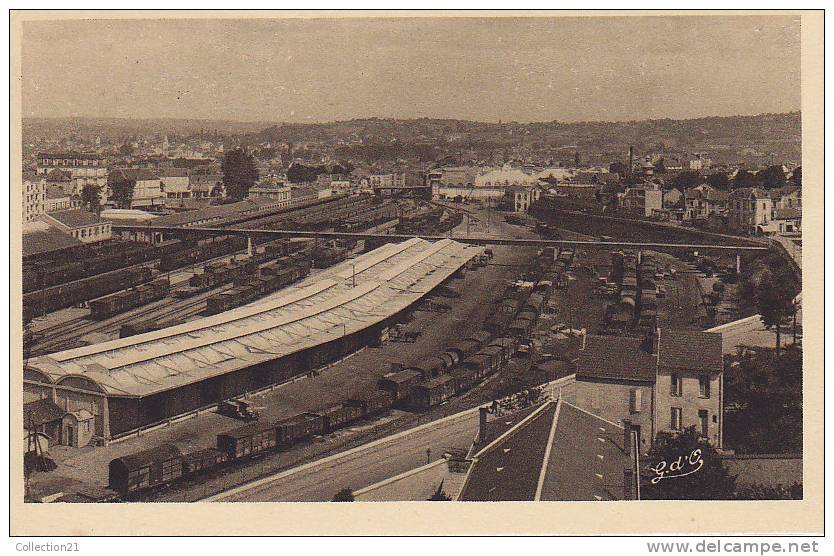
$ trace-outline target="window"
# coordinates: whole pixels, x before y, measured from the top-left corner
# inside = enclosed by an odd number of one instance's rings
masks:
[[[701,375],[699,378],[699,396],[702,398],[710,398],[710,379],[708,375]]]
[[[678,431],[683,429],[682,421],[682,408],[672,407],[671,410],[671,414],[670,429]]]
[[[700,426],[700,432],[703,437],[709,437],[709,415],[707,410],[699,410],[698,414],[699,418]]]
[[[680,376],[677,374],[672,374],[670,378],[670,395],[673,396],[678,397],[682,395],[682,382]]]
[[[172,480],[177,478],[182,475],[181,468],[181,461],[176,458],[163,462],[162,467],[162,478],[161,476],[163,482]]]
[[[150,466],[145,466],[137,470],[129,472],[128,477],[128,489],[139,489],[150,485]]]

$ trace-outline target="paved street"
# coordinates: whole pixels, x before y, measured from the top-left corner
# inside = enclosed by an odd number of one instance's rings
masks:
[[[240,487],[220,496],[214,497],[208,501],[241,502],[301,501],[329,501],[340,489],[349,488],[355,491],[385,479],[416,468],[427,463],[427,448],[431,450],[432,461],[442,457],[443,453],[451,448],[464,449],[469,447],[477,431],[478,423],[478,412],[471,410],[442,422],[432,423],[413,432],[407,431],[382,440],[275,476],[265,480],[257,481],[250,486]]]

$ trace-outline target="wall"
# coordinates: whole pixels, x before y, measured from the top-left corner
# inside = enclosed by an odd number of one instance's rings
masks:
[[[757,485],[772,487],[783,486],[788,487],[795,483],[802,484],[803,472],[803,462],[801,454],[751,454],[749,455],[734,455],[722,456],[722,462],[731,475],[737,476],[736,482],[738,486]]]
[[[355,500],[364,502],[375,501],[426,501],[433,495],[446,476],[448,468],[447,461],[442,458],[434,462],[359,490],[354,493]]]
[[[683,429],[694,425],[700,432],[699,410],[708,410],[708,438],[711,444],[721,447],[721,405],[722,387],[721,374],[712,374],[710,382],[710,398],[700,398],[699,381],[700,373],[681,371],[675,371],[682,379],[682,396],[671,396],[670,392],[671,384],[671,374],[668,370],[660,369],[657,378],[657,392],[656,396],[657,414],[657,431],[671,431],[671,407],[678,407],[682,408],[682,417]]]
[[[633,425],[641,427],[641,451],[645,453],[650,449],[654,434],[652,418],[652,410],[653,386],[648,383],[636,383],[628,384],[598,379],[593,380],[576,378],[575,405],[609,421],[621,425],[624,419],[630,419]],[[630,412],[631,394],[632,389],[640,390],[641,396],[640,412],[635,413]]]

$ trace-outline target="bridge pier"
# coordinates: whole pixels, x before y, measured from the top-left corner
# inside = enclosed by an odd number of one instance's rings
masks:
[[[741,270],[741,254],[737,252],[736,257],[736,274],[740,276]]]
[[[253,247],[252,236],[247,236],[247,255],[250,257],[254,256],[253,255]]]

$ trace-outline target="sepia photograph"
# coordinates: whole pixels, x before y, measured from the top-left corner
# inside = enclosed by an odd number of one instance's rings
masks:
[[[259,519],[298,512],[394,514],[403,502],[426,522],[463,512],[474,522],[449,520],[449,533],[624,533],[622,527],[602,521],[623,512],[681,512],[679,522],[644,521],[629,532],[761,532],[816,532],[822,529],[822,17],[820,12],[73,12],[11,11],[12,428],[10,477],[15,527],[34,535],[70,529],[76,534],[136,534],[129,512],[148,512],[161,522],[185,511],[209,535],[243,530],[247,521],[222,519],[261,507]],[[326,521],[297,525],[308,533],[441,534],[404,522],[385,530],[383,521],[329,530]],[[814,279],[803,300],[803,233]],[[512,507],[520,512],[498,529],[487,524]],[[293,524],[273,525],[265,534],[292,534]]]

